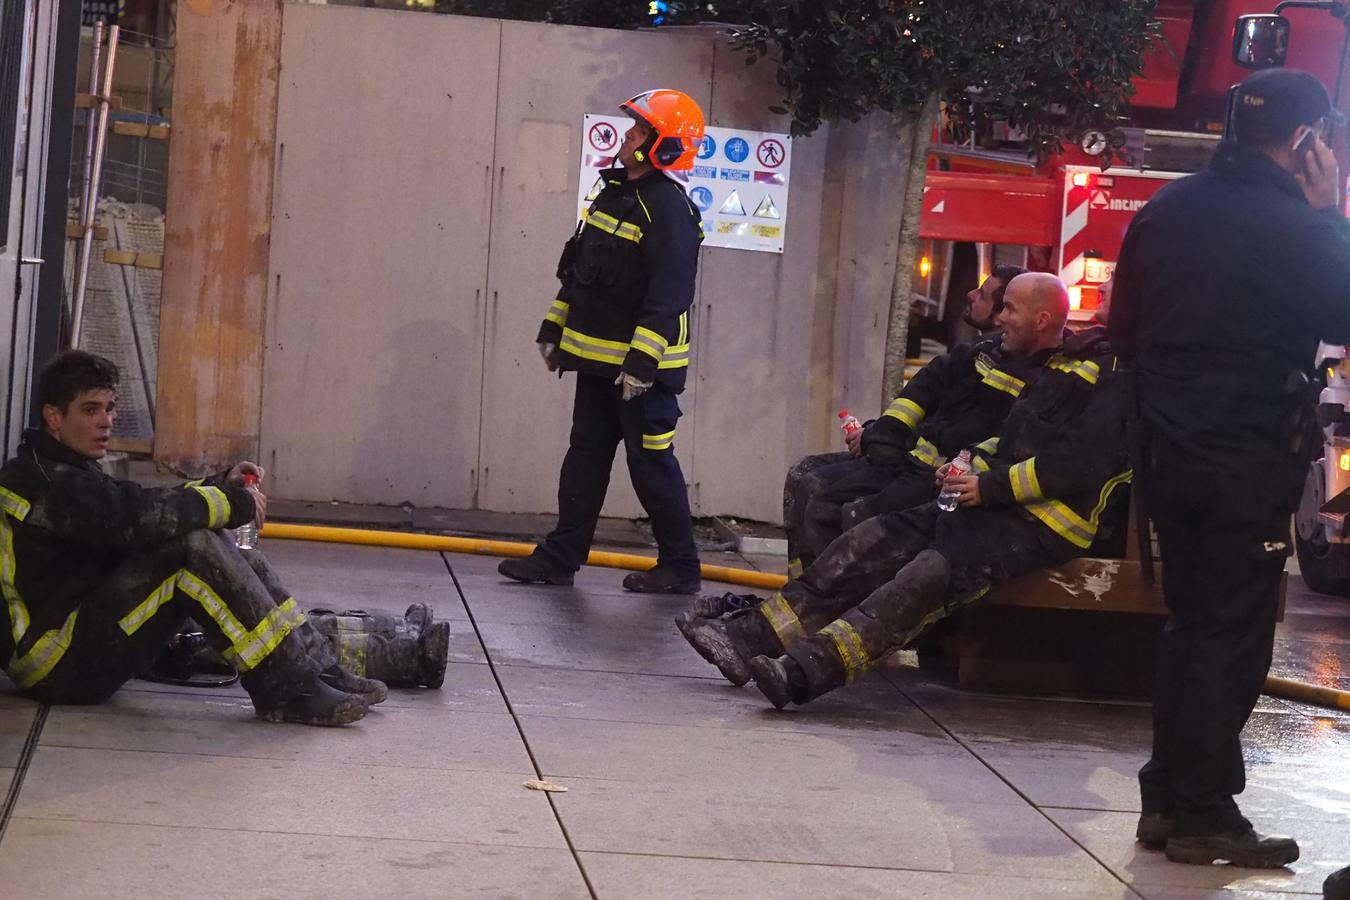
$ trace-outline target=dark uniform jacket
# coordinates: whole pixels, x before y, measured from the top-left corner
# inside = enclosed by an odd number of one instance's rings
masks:
[[[98,587],[125,558],[154,548],[198,528],[236,528],[254,518],[253,497],[244,489],[223,484],[224,474],[173,489],[149,489],[105,475],[97,463],[70,450],[43,431],[26,431],[18,451],[0,470],[0,585],[6,611],[0,618],[0,663],[21,688],[37,683],[58,662],[73,634],[81,604],[99,603]]]
[[[1003,352],[1001,335],[958,346],[929,362],[909,381],[880,418],[866,427],[862,439],[863,454],[873,463],[888,464],[898,462],[907,454],[920,463],[933,467],[968,446],[997,432],[1013,404],[1049,357],[1051,350],[1029,357],[1015,357]]]
[[[1114,489],[1131,479],[1127,449],[1122,383],[1115,375],[1115,358],[1106,339],[1105,327],[1097,326],[1068,337],[1033,383],[1014,404],[997,436],[977,445],[974,462],[979,475],[980,504],[990,507],[1016,505],[1065,540],[1084,551],[1093,544]]]
[[[1135,371],[1141,416],[1155,438],[1193,455],[1210,473],[1240,477],[1276,507],[1296,507],[1307,462],[1293,449],[1302,414],[1312,403],[1301,373],[1313,367],[1318,339],[1339,344],[1350,342],[1350,229],[1338,210],[1315,211],[1308,205],[1296,180],[1261,152],[1227,142],[1221,145],[1208,171],[1170,183],[1136,216],[1125,238],[1116,275],[1110,332],[1123,364]]]
[[[679,393],[684,387],[690,353],[689,309],[693,300],[699,247],[703,237],[700,213],[677,183],[655,170],[632,182],[621,167],[602,172],[605,185],[564,249],[557,271],[562,287],[539,330],[537,340],[559,346],[561,367],[615,379],[621,370],[647,382],[660,381]]]

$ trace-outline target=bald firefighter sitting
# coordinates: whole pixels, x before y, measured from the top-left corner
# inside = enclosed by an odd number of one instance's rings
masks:
[[[173,489],[148,489],[104,475],[97,461],[106,454],[116,410],[118,372],[111,361],[82,351],[69,351],[55,358],[40,374],[39,389],[43,428],[26,431],[17,454],[0,469],[0,584],[5,602],[0,631],[0,661],[22,695],[53,704],[98,703],[115,693],[126,681],[146,671],[187,618],[193,617],[214,648],[238,669],[260,719],[335,727],[356,721],[388,694],[382,682],[355,676],[338,667],[333,646],[314,630],[257,551],[241,551],[220,530],[263,520],[267,498],[255,487],[245,487],[245,474],[263,475],[256,465],[243,461],[225,473]]]
[[[805,572],[772,598],[719,619],[699,619],[685,634],[696,649],[734,684],[754,683],[774,706],[806,702],[855,680],[876,661],[907,645],[945,615],[984,596],[995,583],[1082,555],[1092,546],[1115,489],[1130,479],[1124,436],[1124,409],[1104,328],[1098,325],[1061,340],[1070,302],[1064,284],[1052,275],[1028,272],[1010,282],[1001,319],[1004,345],[1029,352],[1053,350],[1045,366],[1015,401],[997,434],[973,447],[974,472],[947,482],[957,492],[959,507],[946,513],[934,502],[873,517],[834,540]]]

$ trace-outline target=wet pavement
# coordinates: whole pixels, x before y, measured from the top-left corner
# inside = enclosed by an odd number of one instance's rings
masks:
[[[0,785],[12,782],[0,852],[0,896],[78,898],[652,897],[1161,898],[1318,896],[1324,875],[1350,861],[1350,715],[1265,697],[1246,732],[1249,784],[1241,802],[1261,829],[1297,835],[1304,856],[1286,871],[1180,867],[1134,845],[1135,772],[1147,754],[1150,722],[1145,704],[983,695],[962,691],[910,668],[887,668],[806,708],[773,712],[753,688],[732,689],[684,643],[670,622],[688,598],[634,596],[621,590],[618,570],[585,569],[572,589],[503,584],[491,558],[272,540],[262,546],[302,605],[401,612],[411,602],[429,602],[453,625],[452,662],[440,691],[395,691],[359,725],[334,731],[256,722],[243,691],[176,688],[135,681],[102,707],[50,709],[0,693]],[[1274,671],[1343,688],[1350,686],[1350,601],[1309,595],[1293,576]],[[776,561],[716,554],[711,563],[773,567]],[[540,777],[564,786],[566,793],[540,793],[522,785]]]

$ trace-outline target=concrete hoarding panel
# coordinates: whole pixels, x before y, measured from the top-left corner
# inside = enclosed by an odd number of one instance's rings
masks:
[[[361,9],[288,4],[284,11],[262,425],[262,455],[275,495],[298,499],[471,507],[478,452],[485,299],[499,22]]]
[[[504,21],[498,96],[496,178],[488,291],[487,353],[484,376],[481,507],[508,512],[538,512],[555,510],[558,471],[568,438],[574,378],[548,375],[533,343],[541,320],[557,290],[556,265],[563,244],[576,225],[575,199],[581,124],[586,111],[610,109],[639,92],[657,86],[678,86],[706,108],[712,86],[712,40],[708,34],[640,33]],[[631,516],[642,514],[619,450],[605,514]],[[688,479],[697,466],[687,434],[691,425],[688,390],[680,401],[687,411],[675,443]]]

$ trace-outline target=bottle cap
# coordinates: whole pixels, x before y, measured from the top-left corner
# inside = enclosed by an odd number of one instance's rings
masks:
[[[257,485],[259,481],[259,479],[257,475],[253,473],[243,473],[243,482],[245,487],[251,487]]]
[[[837,415],[839,419],[846,419],[849,415],[848,409],[841,409]]]

